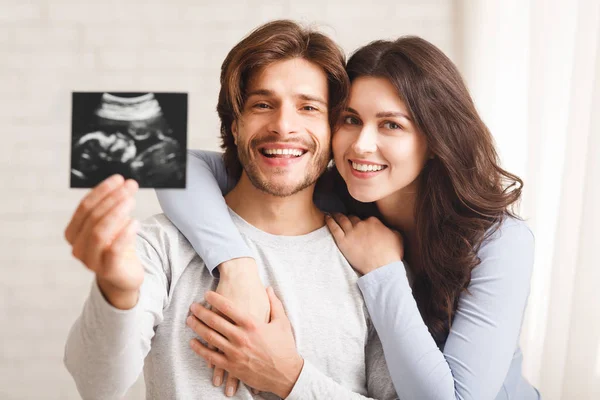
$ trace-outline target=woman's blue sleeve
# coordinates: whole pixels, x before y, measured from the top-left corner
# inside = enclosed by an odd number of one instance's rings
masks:
[[[520,352],[518,348],[518,340],[529,291],[533,262],[534,238],[524,222],[510,218],[481,246],[478,255],[482,262],[473,270],[468,290],[460,294],[457,310],[448,336],[442,351],[437,346],[422,319],[411,291],[403,263],[393,263],[373,271],[359,278],[359,285],[374,325],[382,342],[386,361],[398,395],[401,399],[463,400],[518,399],[529,400],[538,398],[538,392],[521,377]]]
[[[187,183],[187,189],[167,189],[155,190],[161,207],[165,214],[190,242],[213,276],[215,269],[219,264],[232,259],[246,257],[255,258],[231,218],[227,205],[223,196],[231,190],[235,183],[228,177],[222,157],[222,153],[198,150],[188,150]]]

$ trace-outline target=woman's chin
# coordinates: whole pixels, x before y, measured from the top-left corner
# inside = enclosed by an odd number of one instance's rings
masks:
[[[356,200],[363,203],[369,203],[374,202],[380,199],[378,195],[373,190],[369,190],[366,188],[359,188],[353,187],[349,185],[348,190],[349,194]]]

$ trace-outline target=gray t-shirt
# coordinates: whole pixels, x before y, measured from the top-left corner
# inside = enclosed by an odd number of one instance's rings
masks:
[[[66,345],[65,364],[72,375],[83,398],[119,398],[134,383],[143,367],[148,399],[210,399],[225,398],[223,387],[213,387],[212,374],[205,361],[191,350],[188,342],[197,335],[185,323],[192,302],[204,302],[204,293],[217,287],[218,280],[212,276],[188,241],[164,215],[157,215],[143,222],[137,242],[137,250],[146,271],[138,304],[129,311],[117,310],[106,302],[95,283],[81,315],[72,328]],[[369,319],[357,282],[358,277],[336,246],[326,226],[303,236],[275,236],[257,229],[230,211],[234,221],[256,258],[263,283],[271,286],[280,299],[291,322],[298,350],[305,360],[304,368],[288,399],[348,399],[369,397],[379,399],[397,399],[386,365],[381,344]],[[241,384],[236,399],[260,398],[275,399],[275,395],[268,393],[254,394]]]

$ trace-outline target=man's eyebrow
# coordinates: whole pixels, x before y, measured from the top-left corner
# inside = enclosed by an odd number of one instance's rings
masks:
[[[327,107],[327,102],[320,97],[303,93],[295,94],[299,98],[308,101],[312,101],[320,103],[326,107]],[[273,91],[266,89],[258,89],[247,93],[247,98],[250,98],[252,96],[257,96],[274,97],[275,93]]]
[[[248,98],[252,96],[272,96],[275,94],[271,91],[266,89],[258,89],[247,93],[246,97]]]
[[[328,105],[326,101],[320,97],[306,94],[299,94],[297,95],[300,99],[308,101],[312,101],[320,103],[324,106],[327,107]]]

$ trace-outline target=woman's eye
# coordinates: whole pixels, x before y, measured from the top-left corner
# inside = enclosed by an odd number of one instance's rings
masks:
[[[397,123],[388,121],[389,122],[385,122],[383,125],[385,128],[393,130],[401,129],[403,128],[399,125]]]
[[[344,123],[347,124],[351,125],[355,125],[359,124],[359,120],[355,117],[351,116],[348,116],[344,118]]]
[[[304,106],[302,109],[306,111],[317,111],[317,108],[312,106]]]
[[[271,107],[268,104],[264,103],[258,103],[253,107],[263,109],[267,109]]]

